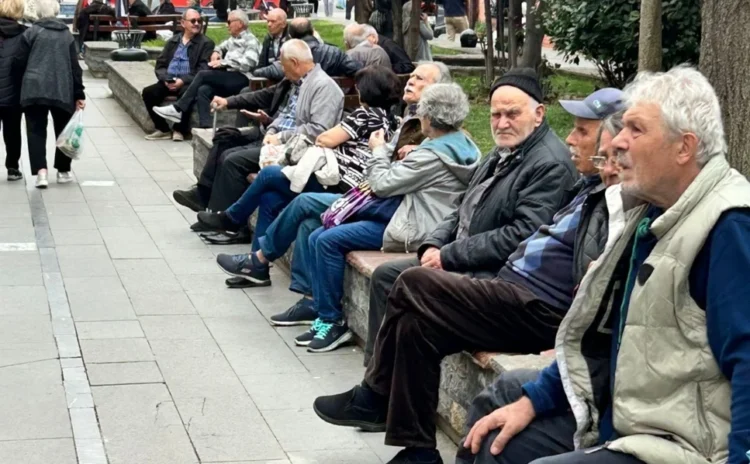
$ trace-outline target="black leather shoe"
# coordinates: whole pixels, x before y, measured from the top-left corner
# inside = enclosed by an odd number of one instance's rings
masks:
[[[197,186],[193,186],[188,190],[175,190],[173,193],[173,198],[177,203],[194,211],[199,212],[205,209],[206,206],[203,203],[199,194]]]
[[[226,231],[218,233],[211,233],[201,234],[201,238],[210,244],[219,245],[250,244],[252,243],[253,236],[248,229],[243,229],[238,232],[234,232]]]
[[[249,288],[268,287],[272,285],[271,280],[262,283],[258,283],[247,280],[243,278],[237,277],[231,277],[224,282],[228,288],[236,288],[240,289],[245,288]]]

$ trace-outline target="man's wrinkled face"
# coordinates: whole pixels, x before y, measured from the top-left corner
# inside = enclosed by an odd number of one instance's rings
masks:
[[[228,18],[228,29],[231,35],[235,37],[239,36],[245,29],[245,25],[238,19],[234,15],[230,14]]]
[[[675,172],[680,168],[677,160],[682,144],[681,138],[670,136],[662,118],[660,107],[653,103],[638,103],[626,111],[623,117],[624,128],[614,139],[612,143],[617,153],[618,162],[621,168],[620,177],[623,191],[647,201],[663,197],[665,192],[673,190],[677,180]]]
[[[296,82],[301,79],[303,75],[300,71],[301,66],[299,60],[292,58],[285,58],[283,51],[281,54],[280,61],[282,69],[286,78],[292,82]]]
[[[501,86],[494,91],[491,100],[491,128],[495,142],[498,147],[512,149],[523,143],[542,122],[544,118],[545,110],[543,105],[534,103],[530,96],[521,90],[511,86]]]
[[[596,140],[597,133],[602,121],[575,117],[574,126],[566,140],[571,152],[572,160],[577,168],[578,172],[586,176],[595,175],[598,171],[594,166],[591,158],[595,155]]]
[[[269,12],[266,18],[267,22],[267,26],[269,33],[273,36],[277,36],[282,33],[286,24],[286,20],[280,15],[276,13],[273,12]]]
[[[612,143],[613,137],[610,133],[604,130],[601,135],[599,146],[599,150],[596,156],[600,165],[599,170],[600,175],[603,182],[606,187],[618,184],[620,182],[619,175],[620,169],[617,163],[617,156],[616,151]]]
[[[403,100],[408,104],[415,104],[419,102],[423,90],[428,86],[435,83],[439,76],[439,71],[437,67],[430,65],[420,65],[411,74],[405,88]]]
[[[196,35],[200,33],[202,25],[202,20],[199,13],[193,10],[187,12],[185,17],[182,21],[182,25],[184,30],[190,32],[190,35]]]

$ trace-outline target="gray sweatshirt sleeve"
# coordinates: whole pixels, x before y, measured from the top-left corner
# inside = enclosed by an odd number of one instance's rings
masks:
[[[295,134],[300,134],[305,135],[313,141],[322,133],[338,124],[341,119],[343,112],[344,100],[343,95],[338,86],[331,86],[323,84],[318,86],[315,90],[310,103],[310,116],[308,121],[305,121],[294,130],[287,130],[279,133],[279,138],[282,143],[286,142]]]
[[[436,154],[432,151],[418,148],[411,152],[402,160],[391,162],[386,146],[381,146],[375,150],[367,165],[367,177],[373,193],[379,197],[387,197],[411,193],[419,190],[433,182],[438,163],[441,163]]]

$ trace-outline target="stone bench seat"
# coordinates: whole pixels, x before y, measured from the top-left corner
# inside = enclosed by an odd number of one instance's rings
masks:
[[[146,133],[154,132],[154,127],[141,96],[143,88],[156,83],[153,65],[147,62],[114,62],[110,60],[106,60],[108,84],[114,98],[122,107]],[[236,111],[225,111],[218,114],[217,125],[233,125],[236,118]],[[191,116],[191,126],[198,126],[198,121],[197,109],[194,109]]]
[[[518,368],[542,369],[550,363],[552,359],[547,356],[481,352],[471,353],[466,352],[447,357],[442,364],[438,416],[441,427],[454,441],[458,441],[463,432],[467,416],[467,409],[472,399],[501,372]],[[385,253],[378,251],[356,251],[348,254],[344,283],[345,291],[343,305],[349,327],[361,343],[367,338],[368,324],[370,279],[374,270],[382,264],[392,260],[408,258],[413,255],[401,253]],[[212,131],[204,129],[193,129],[194,171],[197,178],[212,146]],[[276,264],[288,270],[291,262],[293,250],[289,250]],[[254,225],[255,216],[250,221],[251,229]]]
[[[109,72],[109,68],[106,63],[110,58],[111,51],[121,48],[115,41],[88,41],[84,43],[84,50],[83,55],[85,64],[92,75],[98,78],[106,78]],[[141,48],[147,51],[150,60],[154,61],[158,58],[162,51],[162,47],[155,47],[145,46]],[[155,76],[153,75],[153,66],[151,72],[151,77]]]

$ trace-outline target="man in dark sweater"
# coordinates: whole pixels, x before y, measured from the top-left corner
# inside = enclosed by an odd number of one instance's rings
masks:
[[[710,462],[745,464],[750,443],[750,316],[746,278],[750,270],[750,185],[745,177],[730,168],[725,158],[726,145],[719,102],[708,80],[694,69],[680,66],[666,73],[639,76],[625,91],[629,108],[624,117],[624,130],[611,142],[621,164],[622,191],[648,203],[632,209],[622,234],[588,272],[557,336],[556,361],[540,373],[511,371],[475,399],[469,418],[470,430],[456,463],[620,464]],[[702,116],[683,120],[678,114],[698,114]]]
[[[575,286],[574,275],[583,273],[588,265],[605,247],[607,222],[604,186],[597,170],[590,163],[578,162],[585,176],[571,192],[572,185],[548,185],[575,179],[567,168],[570,164],[569,152],[552,133],[543,141],[522,126],[535,120],[515,115],[516,136],[505,116],[536,108],[529,102],[543,99],[530,73],[508,73],[494,85],[492,97],[493,129],[500,147],[515,147],[521,133],[530,133],[526,140],[544,147],[541,152],[527,147],[524,158],[540,160],[547,153],[561,169],[558,173],[550,166],[538,165],[527,171],[520,165],[514,173],[505,172],[502,178],[516,185],[528,182],[528,175],[546,184],[565,206],[552,217],[551,225],[543,225],[521,243],[502,265],[492,272],[488,266],[474,279],[440,270],[459,270],[447,267],[468,259],[481,266],[487,257],[504,253],[496,245],[490,245],[488,237],[496,232],[469,235],[475,216],[491,209],[497,214],[497,191],[492,187],[503,174],[503,166],[515,155],[509,151],[499,157],[494,168],[488,171],[478,168],[456,214],[445,219],[457,236],[456,249],[444,254],[438,247],[433,234],[420,248],[421,266],[406,270],[398,279],[390,292],[382,324],[369,326],[378,333],[363,384],[343,394],[317,398],[313,407],[322,420],[338,425],[361,426],[366,430],[386,430],[386,445],[407,447],[390,463],[418,462],[428,464],[441,462],[435,446],[435,422],[441,361],[445,356],[465,350],[537,353],[552,346],[557,327],[570,303]],[[507,196],[516,197],[521,204],[541,205],[547,195],[527,184]],[[577,139],[578,156],[586,160],[594,155],[596,130]],[[608,102],[602,102],[600,119],[618,110],[619,92]],[[530,214],[522,205],[507,217],[521,218]],[[500,226],[499,236],[503,237],[516,225]]]
[[[392,70],[397,74],[410,74],[415,68],[414,63],[413,63],[404,49],[394,41],[386,36],[378,34],[370,37],[371,42],[380,46],[389,56],[391,63]]]
[[[128,12],[130,16],[134,16],[143,17],[151,15],[151,10],[145,4],[142,0],[129,0],[129,10]]]

